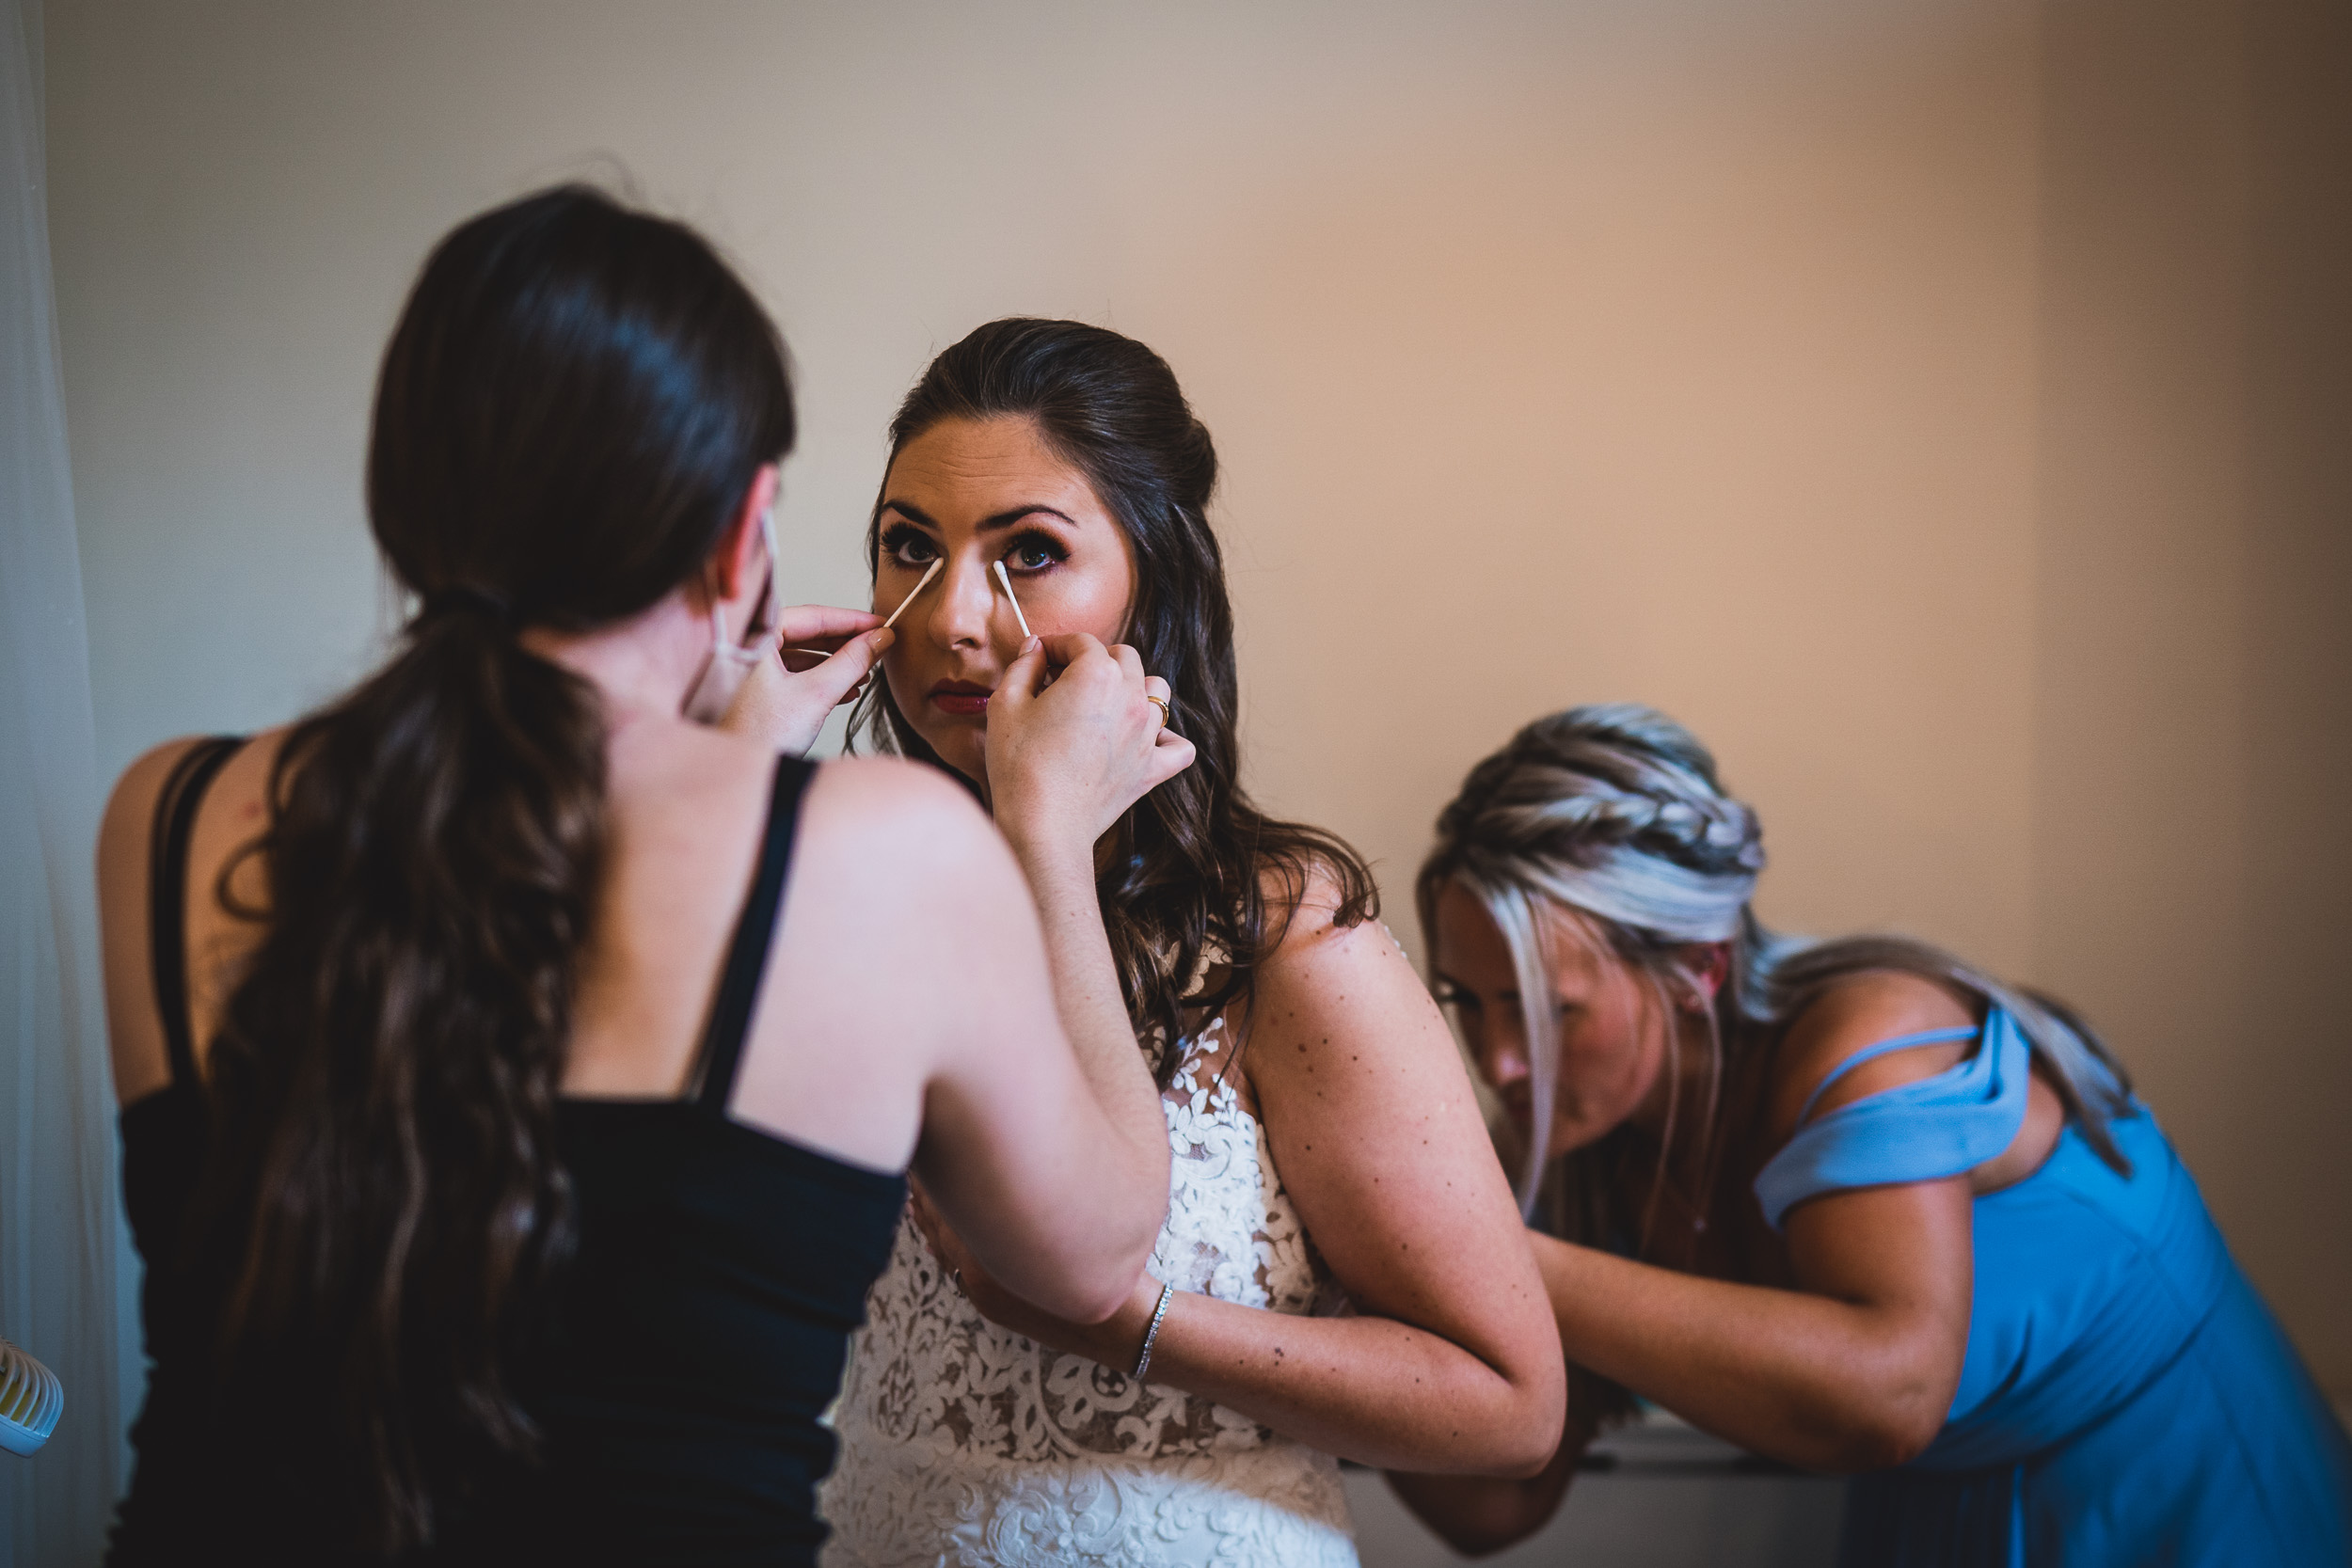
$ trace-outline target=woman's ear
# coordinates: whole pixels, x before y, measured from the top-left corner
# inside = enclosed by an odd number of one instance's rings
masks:
[[[1684,999],[1683,1006],[1690,1011],[1703,1011],[1710,1008],[1719,997],[1721,990],[1729,977],[1731,965],[1731,944],[1726,942],[1689,944],[1682,950],[1681,968],[1696,986],[1698,994]]]
[[[757,591],[763,581],[765,546],[759,518],[776,504],[780,490],[780,467],[774,464],[764,464],[756,470],[742,500],[704,570],[701,580],[707,602],[729,603]]]

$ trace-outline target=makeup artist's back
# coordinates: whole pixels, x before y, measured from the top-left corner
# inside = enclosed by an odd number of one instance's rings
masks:
[[[776,587],[759,538],[793,424],[779,341],[754,302],[694,235],[580,191],[558,191],[473,219],[435,252],[387,355],[371,457],[370,513],[389,562],[425,604],[387,667],[310,720],[255,738],[174,742],[140,760],[118,786],[100,842],[108,996],[151,1372],[114,1561],[811,1560],[822,1533],[810,1498],[833,1454],[818,1417],[898,1224],[910,1163],[1026,1288],[1083,1313],[1128,1289],[1155,1232],[1166,1183],[1092,1097],[1058,1021],[1031,902],[1009,853],[964,793],[914,767],[877,760],[810,766],[680,715],[724,700],[724,641]]]

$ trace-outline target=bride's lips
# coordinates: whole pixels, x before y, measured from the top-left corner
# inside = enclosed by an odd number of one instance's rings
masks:
[[[938,682],[928,695],[931,705],[946,714],[961,717],[983,716],[992,689],[969,682],[950,680]]]

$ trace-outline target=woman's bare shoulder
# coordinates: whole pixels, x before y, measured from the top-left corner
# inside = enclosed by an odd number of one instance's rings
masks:
[[[191,734],[154,746],[135,759],[118,779],[109,798],[102,824],[100,841],[102,859],[111,850],[134,850],[143,858],[150,821],[167,779],[183,759],[207,737]]]
[[[963,949],[1034,938],[1030,929],[1007,930],[1007,917],[1032,908],[1025,883],[1008,846],[969,791],[935,768],[890,758],[852,757],[829,760],[818,769],[803,801],[793,876],[806,896],[823,901],[834,918],[869,931],[873,940],[912,944],[946,943]]]
[[[1903,1036],[1975,1026],[1981,1020],[1955,990],[1924,976],[1897,971],[1871,970],[1845,976],[1823,988],[1789,1023],[1781,1040],[1768,1086],[1769,1119],[1777,1138],[1791,1136],[1808,1099],[1844,1062],[1875,1044]],[[1964,1039],[1892,1052],[1861,1064],[1838,1079],[1811,1109],[1812,1118],[1872,1093],[1945,1071],[1971,1048]]]
[[[1392,933],[1378,916],[1376,893],[1365,898],[1342,868],[1324,854],[1303,854],[1295,858],[1263,863],[1258,872],[1267,931],[1276,938],[1262,961],[1264,969],[1306,958],[1359,950],[1402,954]]]
[[[185,736],[153,747],[127,767],[110,795],[100,830],[96,860],[111,1051],[119,1095],[125,1103],[166,1081],[167,1071],[151,977],[151,848],[157,803],[172,772],[206,736]],[[215,887],[221,864],[265,825],[269,776],[288,729],[282,726],[255,736],[231,756],[207,793],[200,830],[191,847],[188,885],[198,889]],[[192,935],[200,936],[232,915],[215,901],[197,903]],[[258,865],[243,872],[237,894],[258,907],[263,891]],[[216,940],[206,940],[208,951],[223,951]]]
[[[190,752],[212,736],[185,736],[156,745],[134,760],[119,778],[109,795],[97,841],[102,891],[111,873],[130,872],[143,879],[155,809],[167,778]],[[291,726],[279,726],[248,738],[230,760],[216,791],[220,793],[251,793],[265,786],[267,772]]]
[[[1376,1074],[1402,1060],[1442,1059],[1447,1067],[1459,1069],[1450,1035],[1414,964],[1379,917],[1353,907],[1345,882],[1335,869],[1311,861],[1299,872],[1273,875],[1265,885],[1268,925],[1279,935],[1252,975],[1248,1035],[1253,1082],[1279,1097],[1287,1085],[1327,1090],[1327,1074],[1340,1068]]]
[[[991,828],[972,793],[935,768],[890,757],[845,756],[824,762],[810,791],[810,808],[823,810],[827,822],[843,832],[877,832],[890,834],[927,833],[963,834]]]
[[[811,783],[802,809],[802,833],[796,853],[812,881],[888,909],[893,922],[923,924],[934,916],[949,919],[1024,891],[1017,867],[1001,836],[969,791],[933,768],[890,758],[847,757],[825,762]]]

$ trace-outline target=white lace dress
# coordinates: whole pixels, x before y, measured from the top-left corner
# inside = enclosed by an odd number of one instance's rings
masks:
[[[1309,1568],[1354,1568],[1358,1561],[1336,1462],[1224,1407],[1048,1348],[983,1320],[955,1289],[910,1221],[867,1300],[869,1323],[855,1338],[835,1424],[842,1454],[818,1505],[834,1532],[822,1559],[831,1567],[1110,1565],[1282,1564]],[[1173,1149],[1169,1212],[1149,1265],[1153,1276],[1225,1301],[1300,1315],[1336,1311],[1342,1298],[1310,1244],[1274,1168],[1263,1128],[1218,1066],[1225,1040],[1221,1018],[1191,1041],[1164,1103]]]

